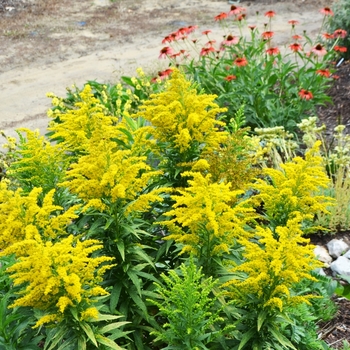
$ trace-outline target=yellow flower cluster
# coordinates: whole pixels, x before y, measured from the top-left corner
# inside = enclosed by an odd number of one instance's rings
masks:
[[[79,94],[80,101],[74,103],[74,107],[63,112],[56,110],[49,116],[60,119],[58,122],[52,121],[47,129],[52,132],[51,139],[60,141],[61,147],[67,151],[76,153],[85,154],[86,148],[89,141],[96,133],[102,135],[107,138],[114,137],[118,138],[122,137],[126,138],[124,134],[119,131],[115,126],[118,122],[118,118],[113,116],[108,115],[107,109],[98,99],[93,96],[91,87],[87,84]]]
[[[6,250],[7,254],[22,252],[20,260],[7,270],[16,285],[23,286],[22,295],[13,303],[12,307],[20,306],[36,308],[50,312],[37,322],[36,327],[45,323],[61,320],[67,307],[72,306],[90,305],[94,296],[108,294],[105,290],[97,285],[102,281],[104,272],[113,266],[103,264],[114,259],[105,256],[91,257],[92,253],[103,247],[97,240],[87,240],[80,242],[71,235],[54,243],[50,241],[44,242],[38,237],[15,243]],[[81,318],[97,317],[97,309],[84,307],[81,311]]]
[[[152,124],[146,128],[158,142],[165,143],[171,142],[173,146],[177,149],[179,153],[184,153],[194,144],[203,144],[207,148],[216,148],[226,137],[227,133],[218,129],[226,124],[216,119],[219,114],[225,112],[226,108],[220,108],[213,102],[216,95],[198,94],[196,88],[191,85],[191,82],[187,81],[184,75],[177,70],[174,70],[165,91],[160,93],[151,95],[150,99],[144,102],[136,116],[141,116]]]
[[[150,201],[162,200],[157,191],[145,194],[141,194],[142,191],[153,178],[160,173],[157,171],[151,171],[150,166],[146,164],[146,157],[133,156],[131,150],[118,150],[117,145],[114,141],[102,137],[98,134],[94,134],[86,145],[86,149],[87,155],[80,157],[77,163],[71,164],[71,169],[67,171],[67,180],[59,185],[68,188],[87,203],[85,209],[92,207],[103,211],[107,208],[101,199],[107,199],[114,203],[118,200],[122,200],[125,204],[133,202],[128,208],[128,212],[135,211],[143,211],[148,209]]]
[[[291,287],[305,278],[311,280],[317,280],[309,273],[316,268],[324,265],[316,259],[313,253],[314,246],[309,244],[309,240],[302,237],[303,232],[299,226],[302,218],[299,214],[297,217],[288,221],[286,226],[277,226],[276,231],[278,238],[275,237],[272,231],[268,228],[257,227],[256,232],[257,239],[252,240],[244,237],[238,240],[245,247],[244,254],[245,262],[232,270],[242,272],[247,276],[244,280],[234,279],[224,284],[223,287],[229,287],[228,295],[235,300],[241,305],[246,305],[247,299],[251,295],[255,295],[259,301],[258,307],[275,311],[277,310],[282,311],[284,307],[305,302],[309,304],[309,299],[315,296],[310,295],[298,296],[291,295]]]
[[[253,186],[260,193],[254,198],[259,204],[263,203],[265,212],[270,220],[277,226],[285,225],[288,220],[294,217],[299,213],[306,219],[313,219],[315,213],[319,212],[327,212],[327,206],[331,204],[332,199],[323,195],[319,195],[321,188],[327,188],[330,180],[324,170],[322,158],[317,155],[320,144],[320,142],[316,142],[314,146],[306,154],[304,159],[300,157],[296,157],[290,162],[281,165],[281,170],[270,168],[263,169],[263,173],[270,177],[271,183],[259,178]]]
[[[32,187],[49,187],[53,188],[56,184],[62,180],[64,175],[66,166],[68,163],[66,154],[59,144],[54,145],[49,142],[42,136],[40,134],[38,130],[34,131],[25,128],[21,128],[17,131],[26,133],[26,141],[18,151],[17,149],[18,161],[13,162],[7,174],[23,182],[30,183]]]
[[[66,231],[66,227],[73,219],[77,218],[76,212],[80,206],[72,206],[64,212],[62,207],[55,205],[53,200],[54,190],[45,195],[42,201],[38,200],[43,190],[40,188],[34,188],[28,195],[24,195],[21,189],[14,191],[9,188],[9,184],[5,181],[0,181],[0,249],[6,253],[6,248],[17,242],[20,242],[26,239],[36,239],[41,237],[47,240],[53,239],[67,235]],[[24,252],[19,251],[15,254],[22,256]]]
[[[172,210],[168,211],[165,215],[174,218],[161,223],[169,228],[171,234],[163,239],[174,239],[175,241],[184,245],[182,252],[191,252],[197,255],[206,250],[208,255],[212,257],[221,255],[229,250],[234,244],[236,239],[247,234],[244,229],[244,225],[255,216],[254,211],[250,206],[248,202],[242,201],[232,208],[230,203],[236,201],[236,197],[243,193],[243,191],[232,191],[230,183],[212,183],[210,174],[204,176],[200,173],[194,172],[184,172],[183,176],[193,177],[193,180],[188,181],[188,187],[178,191],[180,195],[176,195],[170,196],[175,202]]]

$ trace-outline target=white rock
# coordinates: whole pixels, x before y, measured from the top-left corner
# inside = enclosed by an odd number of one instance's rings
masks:
[[[350,250],[346,252],[343,256],[349,259],[350,259]]]
[[[329,255],[328,251],[324,246],[316,245],[316,247],[314,249],[314,253],[316,257],[318,260],[327,264],[330,264],[333,260],[331,256]]]
[[[337,274],[341,275],[345,275],[350,276],[350,260],[343,256],[339,256],[334,262],[333,261],[330,265],[331,270]]]
[[[334,239],[331,240],[331,241],[327,243],[327,247],[330,255],[335,258],[339,257],[350,249],[349,245],[342,240]]]

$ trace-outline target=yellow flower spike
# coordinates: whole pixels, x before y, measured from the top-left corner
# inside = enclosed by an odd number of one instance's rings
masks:
[[[168,227],[171,234],[163,239],[174,239],[175,241],[184,245],[182,252],[190,251],[190,246],[193,253],[197,254],[205,248],[210,256],[219,256],[226,252],[231,248],[238,237],[246,236],[248,234],[244,230],[245,224],[254,218],[255,214],[248,202],[242,202],[233,207],[229,204],[243,191],[230,191],[230,183],[212,183],[210,174],[204,176],[200,173],[194,172],[184,172],[183,175],[194,178],[188,181],[188,187],[177,191],[181,195],[174,195],[170,197],[175,201],[173,209],[164,214],[172,219],[162,222],[162,224]]]
[[[174,68],[171,78],[166,84],[166,90],[160,93],[151,95],[149,100],[145,101],[143,105],[139,107],[139,112],[133,117],[142,117],[151,123],[152,127],[147,128],[157,142],[170,142],[181,153],[185,152],[190,148],[193,143],[203,144],[208,149],[217,147],[224,139],[228,133],[218,130],[226,124],[217,120],[217,114],[227,111],[225,108],[221,108],[213,102],[216,97],[215,95],[198,94],[196,88],[192,86],[191,82],[187,81],[184,75]]]
[[[56,315],[65,312],[67,308],[83,305],[82,313],[85,309],[84,305],[89,305],[94,301],[94,297],[98,295],[109,294],[98,284],[102,282],[105,271],[114,265],[109,264],[113,258],[103,256],[91,257],[92,253],[103,247],[98,240],[88,240],[81,242],[71,235],[55,243],[30,240],[15,243],[7,249],[7,255],[19,250],[17,246],[27,247],[20,260],[8,269],[14,284],[22,287],[19,293],[19,297],[10,307],[25,306],[47,311],[52,314],[46,316],[38,322],[36,326],[56,320]]]
[[[324,265],[315,258],[313,251],[314,246],[307,244],[308,240],[302,237],[301,222],[303,216],[299,214],[297,218],[292,219],[288,221],[286,226],[278,226],[276,229],[277,236],[270,229],[258,226],[256,229],[256,236],[258,240],[253,241],[243,238],[240,239],[240,243],[245,247],[244,254],[244,262],[240,265],[234,268],[233,271],[239,271],[246,274],[244,281],[236,280],[232,280],[224,284],[224,287],[228,287],[228,294],[239,303],[244,305],[247,296],[252,294],[256,296],[263,308],[282,311],[286,306],[306,302],[314,295],[306,295],[296,298],[291,295],[291,290],[294,284],[299,282],[303,279],[316,280],[311,274],[314,269]]]

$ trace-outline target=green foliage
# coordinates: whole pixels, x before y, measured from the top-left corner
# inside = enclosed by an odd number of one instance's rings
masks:
[[[14,256],[4,256],[0,258],[0,350],[40,350],[39,343],[43,339],[43,335],[38,331],[32,329],[36,321],[33,310],[29,308],[24,309],[18,308],[8,308],[14,301],[19,290],[19,287],[14,287],[12,281],[6,271],[6,269],[14,264],[15,260]]]
[[[327,207],[328,213],[317,212],[317,218],[316,223],[328,229],[330,232],[345,231],[350,228],[350,207],[348,199],[350,195],[350,179],[349,175],[350,163],[349,151],[350,143],[350,136],[345,134],[345,125],[339,125],[334,128],[332,144],[330,144],[326,137],[326,126],[318,126],[316,116],[303,121],[298,126],[303,132],[303,141],[307,147],[307,149],[311,148],[313,144],[316,140],[320,140],[322,144],[320,151],[323,161],[323,165],[328,174],[330,181],[328,187],[323,190],[324,195],[333,198],[333,203]]]
[[[159,309],[159,315],[165,317],[166,321],[163,325],[163,330],[154,332],[157,337],[156,341],[161,340],[165,342],[168,346],[162,349],[186,349],[191,350],[198,349],[208,349],[207,345],[211,343],[217,338],[229,332],[230,326],[215,328],[215,325],[224,321],[219,315],[221,309],[212,309],[219,297],[212,294],[217,282],[211,278],[203,279],[204,275],[201,272],[201,268],[197,269],[192,256],[186,265],[181,263],[179,271],[169,270],[168,275],[162,274],[164,285],[156,284],[156,292],[160,294],[157,300],[153,299],[152,301]]]
[[[345,0],[340,0],[332,3],[332,9],[334,13],[334,16],[331,16],[327,24],[326,28],[328,32],[333,33],[338,29],[344,29],[348,34],[344,38],[340,38],[339,44],[347,48],[347,51],[343,55],[344,58],[348,59],[350,55],[350,35],[349,37],[350,29],[350,5],[349,1]]]
[[[269,19],[269,23],[265,23],[262,34],[256,27],[246,28],[244,19],[245,13],[243,9],[234,5],[232,11],[217,16],[215,20],[219,21],[223,31],[224,40],[217,46],[209,31],[204,32],[202,37],[194,36],[193,32],[195,27],[182,28],[177,31],[166,36],[164,40],[169,46],[162,49],[163,55],[168,57],[172,66],[180,66],[187,75],[196,81],[205,92],[217,95],[217,103],[222,107],[228,108],[225,119],[226,123],[238,116],[237,112],[243,105],[246,124],[252,128],[283,126],[286,130],[292,132],[296,132],[296,124],[311,113],[316,111],[316,106],[324,104],[331,99],[327,96],[327,90],[332,84],[331,72],[329,66],[329,62],[340,56],[333,49],[337,42],[333,42],[327,53],[323,48],[322,41],[320,37],[313,42],[304,34],[304,42],[293,44],[289,47],[273,47],[272,38],[274,34],[272,27],[273,15]],[[296,26],[292,25],[291,36],[297,34]]]

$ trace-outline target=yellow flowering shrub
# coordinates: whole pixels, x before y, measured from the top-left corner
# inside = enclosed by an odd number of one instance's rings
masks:
[[[21,134],[21,141],[16,152],[16,156],[17,160],[12,163],[8,170],[8,176],[16,180],[21,186],[29,190],[35,187],[42,187],[45,193],[54,188],[55,188],[56,184],[63,180],[68,162],[66,152],[62,149],[60,145],[53,145],[41,135],[38,130],[34,131],[24,128],[20,128],[17,132],[25,133],[26,137]]]
[[[301,215],[297,215],[295,218],[288,220],[287,225],[276,227],[277,237],[273,233],[270,228],[256,227],[255,240],[244,237],[240,238],[239,241],[244,247],[243,255],[244,259],[243,263],[238,266],[233,268],[232,272],[242,272],[244,277],[231,280],[223,285],[223,287],[228,287],[228,295],[240,305],[243,306],[247,305],[248,300],[253,300],[250,296],[254,296],[255,304],[253,305],[259,309],[266,309],[272,312],[281,311],[287,306],[303,303],[309,303],[309,299],[315,296],[311,295],[296,296],[291,293],[292,287],[303,279],[307,279],[317,281],[310,273],[314,269],[324,265],[316,259],[313,252],[314,246],[310,244],[308,239],[302,237],[303,234],[300,223],[302,219]]]
[[[288,220],[300,213],[304,219],[312,220],[316,212],[327,212],[327,206],[332,203],[332,199],[326,196],[320,195],[320,190],[326,188],[329,184],[329,179],[324,169],[322,159],[318,154],[320,143],[316,142],[313,148],[307,151],[304,159],[300,157],[296,157],[291,161],[280,165],[281,170],[272,168],[264,168],[263,173],[271,180],[258,179],[252,187],[260,192],[255,197],[256,204],[263,204],[264,213],[273,227],[286,225]],[[317,226],[312,229],[318,229]]]
[[[117,117],[109,115],[108,111],[104,105],[93,95],[91,86],[87,84],[79,94],[79,98],[70,109],[57,109],[49,111],[49,116],[53,118],[48,128],[51,134],[50,139],[59,141],[62,148],[69,152],[81,154],[85,154],[90,139],[97,133],[107,138],[112,137],[126,139],[126,137],[116,126],[120,120]]]
[[[36,323],[35,327],[45,323],[59,321],[63,318],[63,314],[68,307],[76,307],[81,313],[80,317],[83,319],[91,316],[96,317],[98,311],[90,308],[95,296],[109,294],[99,285],[102,281],[104,272],[113,266],[103,264],[114,259],[106,256],[90,257],[93,253],[103,247],[97,240],[86,240],[82,242],[70,235],[55,242],[49,241],[45,242],[38,237],[17,242],[6,249],[2,254],[16,254],[20,251],[21,255],[17,262],[7,270],[16,285],[22,286],[19,296],[12,305],[12,307],[20,306],[25,307],[30,307],[46,311],[46,315]]]
[[[39,198],[42,192],[42,188],[35,188],[26,195],[23,193],[22,189],[10,190],[8,181],[0,181],[0,249],[3,250],[15,243],[20,242],[26,239],[36,239],[40,237],[46,240],[67,236],[66,227],[77,217],[76,212],[80,206],[72,206],[65,211],[59,206],[54,204],[53,196],[55,190],[51,190],[41,201]],[[22,252],[17,252],[17,256],[22,256]]]
[[[175,69],[172,74],[164,91],[157,94],[151,95],[149,100],[144,101],[144,104],[139,107],[139,111],[135,116],[142,117],[152,124],[146,128],[149,132],[159,144],[170,144],[181,154],[189,151],[192,147],[200,145],[205,149],[216,148],[221,142],[225,140],[227,133],[219,129],[226,124],[217,120],[218,114],[225,112],[226,108],[220,108],[214,101],[216,95],[199,94],[194,86],[188,81],[182,73]]]
[[[77,163],[72,164],[67,173],[66,181],[60,184],[60,186],[66,186],[71,192],[76,194],[86,202],[85,209],[92,207],[102,211],[108,209],[103,200],[108,200],[113,203],[119,200],[126,205],[128,204],[127,212],[138,211],[145,211],[149,208],[150,202],[162,200],[158,193],[161,190],[154,190],[153,192],[143,193],[142,192],[153,178],[161,173],[157,171],[152,171],[150,166],[146,162],[146,157],[142,156],[134,156],[131,150],[118,150],[117,144],[113,141],[100,136],[99,134],[94,134],[86,145],[86,155],[80,157]]]
[[[210,174],[204,176],[200,173],[194,172],[185,172],[182,176],[190,176],[194,178],[188,181],[188,187],[183,189],[178,190],[179,195],[174,195],[170,197],[174,200],[173,209],[163,215],[173,218],[160,223],[168,227],[171,234],[163,238],[166,240],[172,239],[183,246],[181,253],[190,252],[202,259],[204,264],[210,263],[210,259],[220,256],[224,253],[228,253],[235,244],[235,239],[246,235],[245,226],[255,216],[254,211],[246,200],[238,203],[233,207],[230,205],[233,201],[237,201],[237,196],[241,195],[243,191],[237,190],[232,192],[230,183],[212,183]]]

